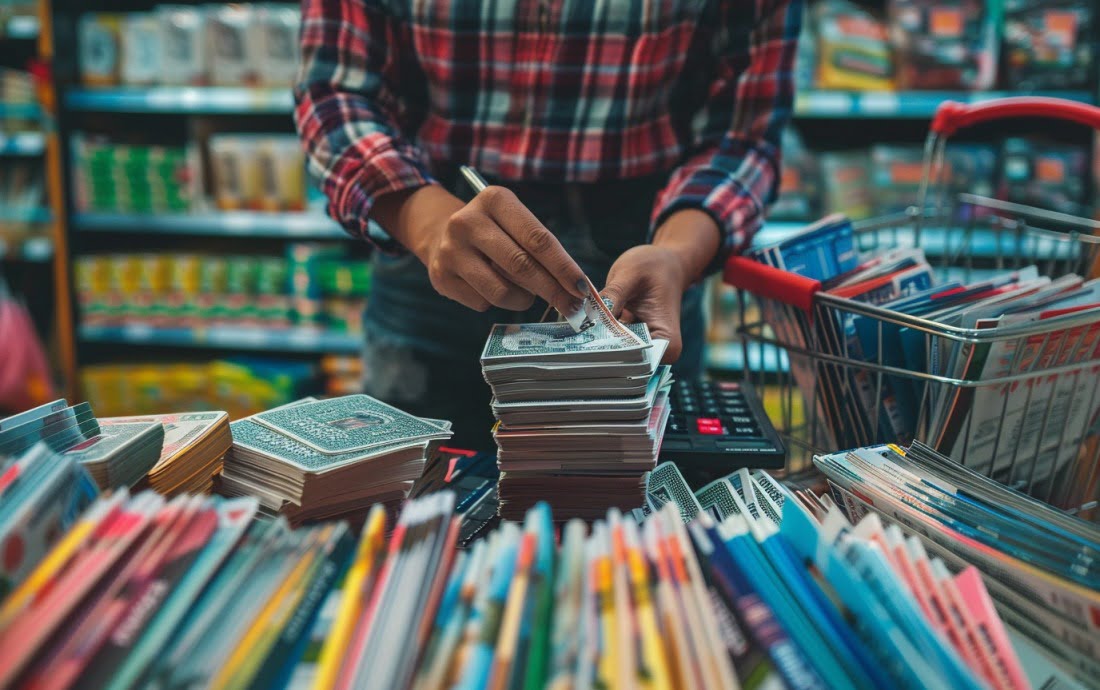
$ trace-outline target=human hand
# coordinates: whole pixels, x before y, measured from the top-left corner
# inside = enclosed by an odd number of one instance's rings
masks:
[[[668,340],[669,344],[662,361],[670,364],[678,359],[682,349],[680,326],[681,303],[685,287],[684,269],[680,258],[673,250],[655,245],[639,245],[623,253],[610,269],[605,287],[601,294],[612,301],[612,313],[626,322],[645,322],[652,336]]]
[[[376,218],[391,234],[422,261],[437,292],[478,311],[486,311],[491,305],[517,311],[528,309],[538,295],[563,314],[575,313],[581,306],[581,300],[587,293],[587,283],[583,272],[558,241],[508,189],[489,186],[466,204],[439,186],[431,185],[411,192],[389,195],[378,200]]]

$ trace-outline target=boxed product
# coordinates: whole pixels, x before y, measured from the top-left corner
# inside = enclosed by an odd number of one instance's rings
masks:
[[[260,48],[251,37],[250,25],[256,20],[253,6],[232,4],[212,7],[207,13],[207,47],[210,57],[210,80],[216,86],[256,86],[259,82],[258,70],[263,58]]]
[[[983,90],[992,88],[995,82],[998,44],[999,2],[981,0],[889,0],[888,11],[891,37],[896,48],[897,87],[908,89],[950,89]]]
[[[1025,89],[1066,89],[1095,87],[1094,73],[1095,63],[1093,33],[1098,7],[1095,1],[1083,0],[1005,0],[1004,11],[1003,54],[1004,83],[1006,87]]]
[[[825,89],[852,90],[886,90],[894,88],[894,61],[884,22],[865,9],[846,0],[822,0],[813,9],[819,63],[817,76],[818,86]]]
[[[121,64],[121,33],[125,15],[93,12],[81,14],[78,24],[78,63],[83,84],[90,87],[112,86],[119,83]]]
[[[161,71],[162,42],[158,17],[153,13],[134,13],[125,14],[122,25],[122,48],[120,77],[123,84],[135,86],[146,86],[154,84],[160,79]]]
[[[1078,216],[1091,216],[1091,209],[1087,206],[1086,174],[1088,167],[1087,152],[1076,146],[1039,142],[1024,138],[1009,138],[1003,143],[1001,161],[1000,196],[1007,200]]]
[[[207,59],[205,24],[205,10],[199,7],[183,5],[162,5],[157,8],[155,13],[159,24],[161,38],[160,83],[165,85],[194,86],[203,85],[207,76]]]
[[[197,199],[197,167],[194,152],[184,147],[117,144],[100,138],[75,134],[72,138],[71,150],[75,177],[75,203],[78,209],[86,211],[137,213],[178,213],[190,210]]]
[[[261,183],[260,195],[257,206],[265,211],[304,211],[306,207],[306,182],[305,178],[306,162],[300,141],[293,135],[271,135],[263,138],[258,142],[257,151]]]
[[[772,220],[809,221],[818,218],[821,214],[821,173],[816,156],[804,146],[801,139],[792,127],[787,127],[782,136],[783,161],[780,184],[777,198],[768,215]]]
[[[842,213],[853,219],[867,218],[873,214],[874,209],[869,170],[870,165],[868,151],[823,152],[819,157],[824,185],[824,211],[828,213]]]
[[[273,87],[284,87],[293,84],[297,74],[299,58],[299,29],[301,21],[300,7],[293,4],[277,4],[274,3],[256,6],[252,40],[259,53],[259,78],[263,85]]]

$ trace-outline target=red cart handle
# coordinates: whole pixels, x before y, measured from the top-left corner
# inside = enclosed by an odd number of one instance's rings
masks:
[[[1100,108],[1089,104],[1064,99],[1045,97],[1010,97],[973,104],[966,104],[953,101],[945,101],[938,107],[931,124],[931,132],[948,138],[960,129],[993,120],[1023,117],[1041,117],[1072,121],[1096,129],[1100,129]]]
[[[808,313],[811,311],[814,296],[821,288],[821,282],[800,275],[775,268],[742,256],[734,256],[729,259],[724,267],[723,282],[752,294],[799,308]]]

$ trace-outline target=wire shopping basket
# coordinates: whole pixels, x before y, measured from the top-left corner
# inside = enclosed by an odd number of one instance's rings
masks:
[[[880,443],[907,444],[917,438],[975,471],[1087,519],[1100,520],[1100,307],[1051,308],[1038,314],[961,323],[920,317],[824,291],[820,282],[743,257],[733,257],[726,266],[724,281],[738,289],[741,340],[747,377],[774,398],[767,402],[789,447],[788,476],[812,471],[812,454]],[[972,281],[1015,271],[1022,281],[1045,275],[1060,286],[1082,285],[1071,276],[1096,277],[1100,255],[1100,222],[968,193],[948,194],[944,145],[958,129],[1003,118],[1026,117],[1058,118],[1100,129],[1100,108],[1058,99],[1008,98],[972,105],[944,102],[934,117],[927,140],[918,203],[905,213],[853,224],[855,246],[864,257],[903,247],[925,248],[939,280]],[[778,362],[775,373],[749,363]]]

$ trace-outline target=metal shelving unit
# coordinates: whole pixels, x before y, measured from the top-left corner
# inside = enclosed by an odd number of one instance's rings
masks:
[[[249,237],[284,239],[321,239],[334,240],[347,239],[348,235],[339,225],[319,212],[293,213],[270,213],[236,211],[184,214],[163,214],[151,215],[108,213],[78,213],[73,215],[72,224],[74,232],[148,233],[170,235]]]
[[[129,324],[125,326],[81,326],[79,332],[82,340],[89,343],[164,346],[234,350],[309,353],[326,353],[331,352],[353,354],[359,352],[362,346],[360,338],[354,335],[317,330],[297,329],[282,330],[253,327],[216,326],[204,328],[160,328],[143,324]]]

